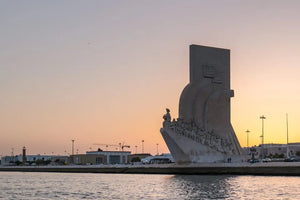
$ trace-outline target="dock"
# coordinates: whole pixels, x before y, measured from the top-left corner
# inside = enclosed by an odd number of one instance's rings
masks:
[[[286,176],[300,176],[300,163],[296,162],[287,163],[281,162],[283,163],[252,163],[254,164],[246,163],[214,163],[192,164],[186,165],[174,164],[130,165],[88,165],[84,166],[80,165],[54,166],[1,166],[0,171],[13,172],[45,172],[68,173],[113,173],[136,174],[169,174],[200,175],[263,175]]]

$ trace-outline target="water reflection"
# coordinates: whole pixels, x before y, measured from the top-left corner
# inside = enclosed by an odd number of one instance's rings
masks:
[[[300,177],[270,176],[202,176],[192,175],[188,176],[184,175],[180,176],[168,177],[168,184],[173,184],[173,189],[175,193],[176,191],[175,197],[186,197],[182,199],[300,199],[300,192],[298,188],[300,184]]]
[[[110,199],[159,199],[163,200],[168,199],[172,200],[191,199],[300,199],[300,192],[298,188],[300,184],[300,177],[249,176],[191,175],[162,175],[140,174],[105,174],[45,173],[0,172],[0,199],[26,199],[30,200],[39,199]]]
[[[176,196],[185,197],[184,199],[225,199],[230,197],[230,191],[231,187],[230,180],[233,178],[230,176],[214,176],[206,175],[208,176],[200,175],[177,175],[169,178],[169,184],[173,185],[173,189],[175,193],[176,191]]]

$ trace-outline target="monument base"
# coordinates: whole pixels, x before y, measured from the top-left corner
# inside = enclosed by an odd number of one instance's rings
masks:
[[[163,137],[176,163],[212,163],[241,162],[246,160],[240,154],[236,154],[228,149],[231,145],[224,139],[216,137],[210,134],[205,134],[205,132],[190,131],[186,130],[181,131],[176,128],[179,128],[171,125],[174,123],[169,123],[164,125],[164,127],[160,130]]]

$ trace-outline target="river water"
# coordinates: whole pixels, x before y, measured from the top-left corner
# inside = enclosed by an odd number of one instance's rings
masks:
[[[80,173],[59,173],[15,172],[0,172],[0,199],[9,199],[13,200],[18,199],[26,199],[30,200],[35,199],[68,199],[72,200],[77,199],[171,199],[243,199],[300,199],[300,177],[268,176],[234,176],[220,175],[216,176],[210,175],[166,175],[134,174],[102,174]]]

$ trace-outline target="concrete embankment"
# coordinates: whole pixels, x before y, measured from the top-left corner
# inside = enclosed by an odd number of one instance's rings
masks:
[[[11,166],[7,167],[0,167],[0,171],[10,171],[33,172],[51,172],[74,173],[126,173],[149,174],[191,174],[189,175],[206,174],[206,175],[213,174],[215,175],[220,174],[243,175],[277,175],[300,176],[300,163],[259,163],[253,164],[243,163],[237,164],[239,163],[206,164],[202,164],[180,165],[175,164],[163,165],[140,165],[136,166],[132,165],[123,165],[107,166],[103,165],[99,166],[75,166],[77,165],[69,166],[25,166],[15,167]]]

